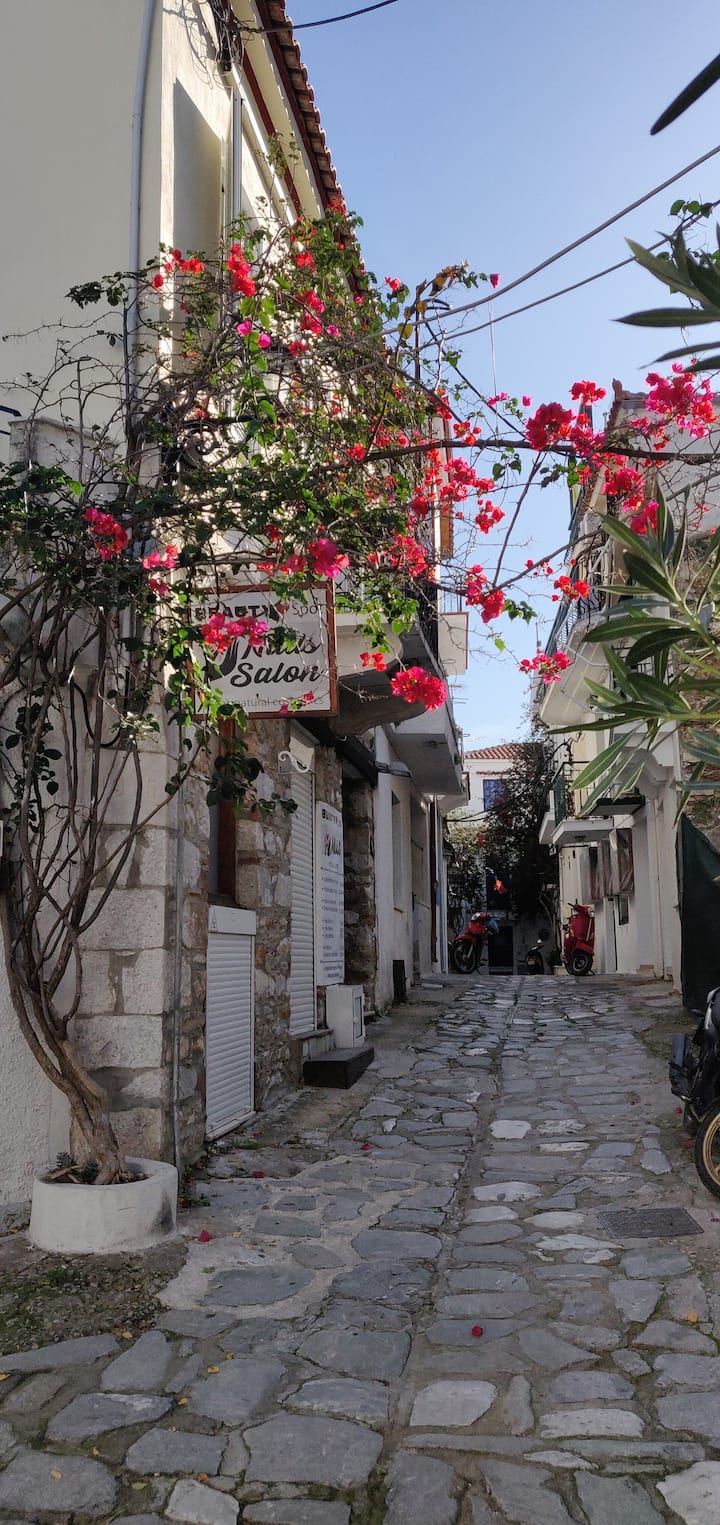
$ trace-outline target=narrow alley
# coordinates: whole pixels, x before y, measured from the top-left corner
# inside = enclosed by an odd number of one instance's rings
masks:
[[[303,1093],[287,1112],[213,1157],[185,1225],[188,1260],[166,1291],[159,1325],[128,1348],[105,1334],[2,1358],[0,1511],[13,1518],[122,1517],[126,1525],[152,1525],[161,1519],[219,1525],[588,1525],[717,1525],[720,1520],[720,1356],[720,1208],[699,1184],[669,1090],[658,1027],[668,1026],[678,1003],[666,985],[600,980],[510,979],[449,985],[439,1014],[386,1019],[376,1026],[376,1062],[351,1093]],[[644,1239],[644,1209],[687,1208],[696,1224],[673,1222]],[[620,1209],[629,1216],[618,1228],[606,1216]]]

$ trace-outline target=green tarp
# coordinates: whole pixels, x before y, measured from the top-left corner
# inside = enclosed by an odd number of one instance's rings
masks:
[[[682,942],[681,979],[684,1002],[687,1008],[704,1009],[708,990],[720,985],[720,854],[706,835],[683,814],[678,835],[678,864]]]

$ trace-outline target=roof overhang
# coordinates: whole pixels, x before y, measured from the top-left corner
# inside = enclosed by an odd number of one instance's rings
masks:
[[[612,818],[586,820],[576,817],[567,817],[557,825],[551,839],[552,845],[556,847],[567,847],[591,845],[608,839],[615,828]]]

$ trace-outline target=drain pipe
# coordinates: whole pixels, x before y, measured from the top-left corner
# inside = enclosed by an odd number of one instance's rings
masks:
[[[156,0],[145,0],[139,50],[131,130],[130,202],[129,215],[129,268],[132,273],[139,269],[141,256],[140,243],[142,164],[144,117],[150,51],[156,4]],[[136,389],[137,369],[138,293],[137,280],[131,275],[126,323],[129,407],[133,408]]]

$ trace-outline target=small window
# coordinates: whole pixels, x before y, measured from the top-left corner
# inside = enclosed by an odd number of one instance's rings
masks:
[[[620,894],[617,898],[617,917],[619,925],[627,925],[629,922],[629,897],[625,894]]]
[[[492,809],[498,800],[503,790],[503,780],[499,778],[485,778],[483,781],[483,807],[485,811]]]

